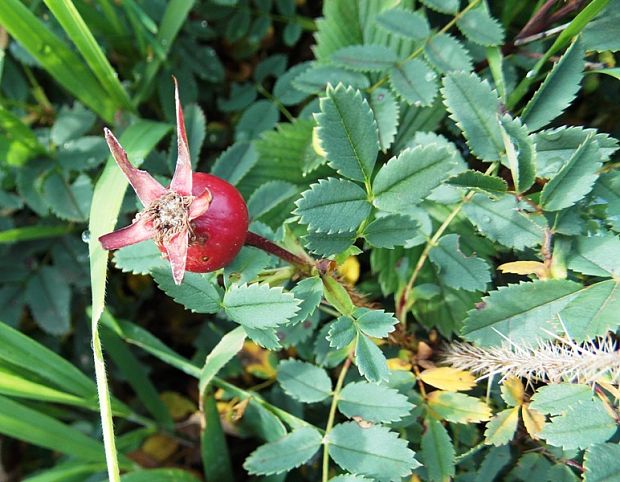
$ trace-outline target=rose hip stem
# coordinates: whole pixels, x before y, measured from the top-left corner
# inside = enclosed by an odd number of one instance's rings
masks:
[[[255,233],[248,231],[245,242],[246,245],[255,247],[280,258],[285,261],[300,268],[305,272],[309,272],[316,266],[310,261],[302,258],[281,247],[265,238]]]

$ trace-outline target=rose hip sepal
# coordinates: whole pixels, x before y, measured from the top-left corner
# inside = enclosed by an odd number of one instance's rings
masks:
[[[126,153],[110,130],[104,129],[105,137],[113,157],[133,188],[145,209],[136,215],[133,224],[98,238],[105,250],[113,250],[152,238],[160,250],[170,261],[173,279],[177,285],[181,284],[185,271],[198,272],[214,271],[230,263],[244,244],[249,222],[246,204],[237,189],[224,180],[209,174],[192,172],[183,114],[179,99],[178,88],[175,79],[175,94],[178,144],[178,156],[175,171],[169,187],[164,187],[147,172],[133,167],[129,161]]]

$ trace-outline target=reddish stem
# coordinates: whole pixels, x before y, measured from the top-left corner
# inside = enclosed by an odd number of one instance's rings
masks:
[[[298,256],[265,238],[255,233],[248,231],[245,243],[246,245],[255,247],[280,258],[288,263],[301,268],[304,272],[309,271],[314,267],[314,263]]]

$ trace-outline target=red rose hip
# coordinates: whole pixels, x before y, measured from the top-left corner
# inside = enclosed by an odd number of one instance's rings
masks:
[[[192,195],[197,196],[207,189],[211,192],[212,199],[208,209],[205,213],[190,221],[190,238],[187,255],[186,271],[195,272],[208,272],[216,270],[225,266],[231,262],[244,244],[247,234],[249,221],[247,208],[243,198],[237,189],[225,180],[209,174],[197,172],[193,174]],[[165,251],[161,245],[160,250]]]

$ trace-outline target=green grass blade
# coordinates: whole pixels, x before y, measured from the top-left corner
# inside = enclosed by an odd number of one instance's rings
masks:
[[[28,371],[49,382],[54,386],[61,389],[68,394],[74,395],[81,399],[89,401],[96,407],[96,385],[92,380],[72,364],[57,354],[35,341],[4,323],[0,322],[0,360]],[[113,403],[114,412],[120,416],[127,417],[133,413],[130,409],[116,399]]]
[[[94,398],[96,394],[96,387],[92,380],[84,374],[76,367],[66,360],[42,345],[4,323],[0,323],[0,359],[28,370],[35,368],[37,374],[57,386],[68,392],[83,398]]]
[[[28,226],[0,231],[0,244],[7,244],[25,241],[62,236],[73,231],[75,229],[70,225],[59,225],[55,226]]]
[[[104,460],[104,451],[101,443],[77,430],[45,414],[27,407],[0,395],[0,433],[21,440],[56,451],[71,455],[83,460],[95,462],[100,462]],[[125,467],[130,467],[132,463],[126,457],[122,457],[122,462]]]
[[[148,376],[147,372],[142,364],[129,349],[129,348],[117,334],[106,326],[103,326],[101,330],[102,339],[107,352],[123,374],[125,378],[134,390],[142,404],[160,425],[168,429],[172,429],[174,423],[167,408],[162,401],[156,389]],[[111,316],[107,311],[102,317]]]
[[[0,4],[0,23],[41,65],[55,80],[77,98],[107,121],[112,122],[117,107],[109,96],[79,57],[60,39],[54,34],[19,0],[3,0]]]
[[[212,481],[231,482],[235,480],[233,473],[228,449],[224,432],[222,428],[219,414],[216,403],[215,396],[211,393],[205,393],[202,400],[202,415],[204,418],[203,428],[201,432],[201,453],[206,480]]]
[[[157,33],[157,40],[165,52],[168,52],[181,27],[185,21],[194,3],[194,0],[170,0],[167,6]],[[151,89],[152,83],[162,63],[160,59],[156,58],[147,64],[144,74],[142,82],[139,87],[136,95],[134,99],[134,104],[137,105],[143,101],[146,97]]]
[[[61,403],[69,405],[82,407],[97,411],[97,405],[96,400],[92,398],[88,400],[41,384],[24,378],[23,373],[16,373],[7,367],[0,366],[0,394],[20,398],[49,402]]]
[[[115,102],[118,107],[132,108],[130,100],[125,90],[119,81],[117,74],[106,58],[90,30],[76,8],[70,0],[45,0],[46,4],[77,48],[101,84]]]
[[[105,464],[101,463],[78,463],[71,461],[72,462],[63,463],[44,470],[34,476],[23,479],[23,482],[76,482],[86,480],[91,475],[105,470]]]
[[[100,321],[111,329],[127,342],[139,347],[168,364],[193,377],[198,379],[202,369],[172,350],[160,340],[143,328],[130,322],[123,320],[117,320],[109,316],[103,316]]]

